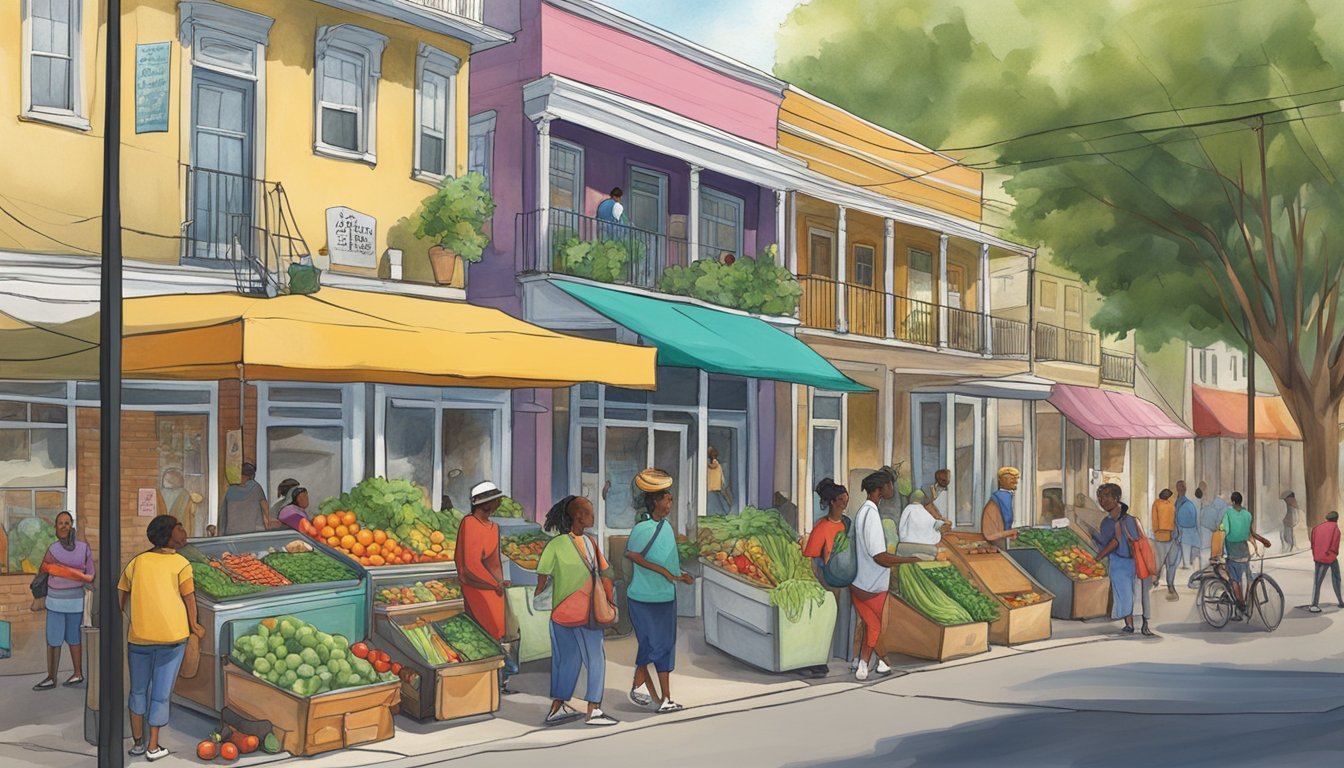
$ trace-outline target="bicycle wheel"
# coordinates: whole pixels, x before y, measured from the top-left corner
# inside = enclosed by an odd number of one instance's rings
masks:
[[[1253,581],[1250,591],[1250,598],[1254,605],[1253,612],[1258,622],[1268,631],[1273,631],[1280,625],[1284,612],[1285,605],[1283,593],[1277,584],[1272,578],[1265,575],[1260,575]]]
[[[1198,602],[1201,614],[1205,622],[1215,628],[1222,628],[1228,623],[1231,617],[1233,608],[1233,598],[1228,589],[1227,584],[1218,579],[1206,579],[1202,583],[1198,597]]]

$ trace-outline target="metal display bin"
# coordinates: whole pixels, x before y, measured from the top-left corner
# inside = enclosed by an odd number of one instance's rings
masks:
[[[442,606],[455,605],[460,613],[463,603],[461,598],[451,601],[418,604],[418,606],[375,607],[374,603],[377,592],[382,588],[433,580],[458,582],[456,567],[452,562],[437,562],[389,566],[370,567],[366,569],[369,584],[367,609],[371,628],[378,614],[400,614],[408,611],[421,612]]]
[[[403,681],[401,685],[401,713],[416,720],[448,720],[492,714],[498,710],[500,702],[499,674],[505,663],[502,648],[499,655],[475,661],[434,666],[421,656],[398,626],[415,621],[414,616],[404,614],[380,619],[376,629],[374,641],[380,648],[389,648],[393,660],[414,670],[419,676],[419,687]],[[423,616],[430,621],[439,621],[452,616],[437,614]]]
[[[706,564],[701,577],[705,639],[708,644],[742,661],[767,671],[780,672],[826,664],[831,654],[832,639],[837,615],[837,605],[833,595],[827,591],[822,605],[811,605],[797,621],[790,621],[770,602],[768,590],[738,576]]]
[[[281,551],[291,541],[302,540],[314,547],[314,552],[335,558],[355,573],[357,578],[345,581],[272,587],[256,593],[230,598],[214,599],[197,590],[198,621],[207,631],[201,642],[201,661],[195,678],[179,678],[174,690],[174,701],[191,709],[211,715],[217,715],[223,708],[223,667],[231,648],[225,629],[232,622],[256,622],[265,618],[290,615],[315,625],[332,634],[342,634],[354,642],[367,637],[369,629],[368,596],[369,580],[363,567],[338,556],[333,550],[294,531],[272,531],[192,541],[193,546],[209,557],[217,558],[226,553],[259,555],[271,548]]]
[[[501,552],[501,557],[503,568],[503,578],[514,586],[535,586],[538,580],[536,571],[522,567]],[[501,540],[505,537],[523,533],[540,532],[541,528],[540,524],[530,520],[518,518],[490,518],[500,526]]]

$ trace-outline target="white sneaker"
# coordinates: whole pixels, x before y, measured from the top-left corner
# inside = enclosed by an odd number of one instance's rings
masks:
[[[875,668],[876,674],[883,676],[890,676],[893,672],[892,668],[883,660],[879,659]]]
[[[642,707],[650,707],[653,703],[653,698],[646,685],[642,685],[638,688],[630,690],[628,696],[630,701],[637,706]]]
[[[148,761],[152,762],[165,757],[169,756],[169,750],[160,745],[157,749],[149,750],[144,754]]]
[[[592,714],[587,718],[586,724],[590,726],[609,726],[618,724],[619,721],[603,712],[600,708],[593,710]]]
[[[1308,608],[1308,612],[1315,613],[1320,613],[1321,609],[1319,606],[1313,605]]]
[[[866,681],[869,676],[869,667],[867,661],[865,660],[859,662],[855,675],[856,679],[860,681]]]
[[[144,742],[139,743],[133,743],[133,746],[128,751],[128,755],[135,757],[146,755],[147,748]]]

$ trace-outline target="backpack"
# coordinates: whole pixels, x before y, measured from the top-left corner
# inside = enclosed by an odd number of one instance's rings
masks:
[[[857,543],[853,537],[853,522],[847,515],[842,518],[844,529],[842,534],[836,534],[838,540],[841,535],[845,536],[844,549],[837,551],[833,544],[832,554],[828,561],[822,562],[822,558],[816,558],[818,567],[826,586],[832,588],[842,588],[851,585],[857,576],[858,561],[857,556]]]

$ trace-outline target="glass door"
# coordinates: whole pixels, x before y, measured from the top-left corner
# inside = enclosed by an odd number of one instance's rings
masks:
[[[735,414],[731,416],[714,415],[708,428],[708,451],[718,455],[718,472],[711,472],[706,461],[708,500],[707,514],[734,514],[740,512],[746,503],[748,466],[748,458],[746,442],[746,414]]]
[[[230,249],[236,244],[246,252],[252,251],[253,184],[252,180],[254,132],[253,120],[254,82],[202,69],[195,69],[192,77],[191,194],[190,231],[193,248],[188,255],[199,258],[233,259]]]
[[[596,478],[600,488],[597,527],[601,537],[629,534],[642,513],[643,496],[634,486],[634,477],[648,466],[663,469],[673,477],[674,510],[676,530],[684,532],[697,513],[695,507],[697,499],[695,476],[688,463],[687,431],[684,426],[624,421],[606,421],[601,474]]]
[[[652,286],[659,275],[666,250],[663,237],[666,219],[668,178],[663,174],[636,167],[630,169],[629,190],[627,196],[627,215],[633,231],[629,232],[632,248],[632,270],[635,282],[639,285]]]
[[[952,487],[955,493],[948,507],[955,511],[953,518],[955,526],[975,528],[979,526],[979,515],[988,497],[982,471],[983,430],[982,403],[981,399],[955,396],[953,407],[954,450],[950,467],[952,471]]]

